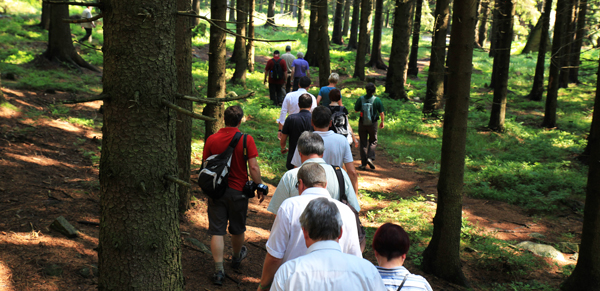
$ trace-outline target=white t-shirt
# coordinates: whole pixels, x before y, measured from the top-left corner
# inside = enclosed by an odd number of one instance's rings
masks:
[[[311,245],[306,254],[283,264],[276,273],[270,290],[292,290],[296,291],[331,290],[340,290],[351,291],[355,290],[368,291],[372,290],[379,291],[385,291],[387,290],[375,266],[370,262],[361,258],[343,253],[338,242],[331,240],[319,241]]]
[[[307,188],[302,195],[286,199],[278,210],[277,215],[272,227],[270,236],[266,244],[266,248],[269,254],[276,258],[283,259],[283,263],[296,258],[305,254],[307,249],[299,219],[302,213],[310,201],[319,198],[325,198],[335,203],[340,212],[343,224],[342,229],[342,236],[339,243],[343,252],[349,254],[362,258],[362,254],[359,242],[355,216],[351,209],[346,205],[332,198],[325,188]]]
[[[346,138],[342,135],[329,130],[325,132],[321,131],[313,131],[319,134],[323,139],[325,148],[324,152],[323,157],[326,163],[342,167],[344,164],[353,162],[353,159],[351,149]],[[302,163],[298,151],[297,147],[292,158],[291,164],[297,167],[301,166]]]
[[[83,11],[81,16],[83,19],[87,19],[92,18],[92,15],[90,9],[86,7]],[[85,28],[93,28],[92,22],[85,22],[81,23],[81,26]]]
[[[307,93],[311,96],[313,101],[310,111],[311,113],[317,105],[316,99],[313,94],[308,93],[306,89],[300,87],[297,91],[291,92],[286,95],[282,104],[279,120],[278,118],[277,122],[283,125],[287,116],[300,112],[300,109],[298,104],[299,98],[302,94]]]

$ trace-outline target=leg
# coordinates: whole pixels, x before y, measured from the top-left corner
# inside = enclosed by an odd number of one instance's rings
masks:
[[[294,80],[293,89],[291,90],[296,91],[297,91],[299,87],[299,84],[298,83],[300,78],[299,77],[295,77]]]
[[[85,28],[86,34],[80,39],[79,40],[80,43],[85,41],[89,41],[90,35],[91,37],[92,29],[90,28]]]
[[[272,101],[275,106],[277,106],[277,97],[276,84],[270,83],[269,84],[269,90],[270,100]]]
[[[276,101],[278,106],[282,106],[281,105],[285,96],[284,93],[284,84],[276,84],[276,93],[277,99]]]
[[[286,88],[285,86],[286,93],[292,92],[290,91],[291,85],[291,78],[292,78],[289,74],[289,72],[286,80]]]
[[[221,263],[221,267],[222,266],[224,254],[224,236],[220,235],[213,235],[211,239],[211,250],[215,263]]]
[[[232,245],[233,253],[234,257],[238,257],[239,255],[245,239],[245,233],[241,233],[243,234],[236,235],[232,235]]]
[[[358,131],[360,142],[360,150],[361,166],[366,166],[367,162],[367,149],[368,145],[367,134],[367,128],[361,124],[359,123]]]
[[[375,152],[377,145],[377,141],[378,141],[377,137],[378,125],[379,124],[375,123],[372,126],[368,128],[369,134],[369,141],[368,139],[369,145],[367,157],[368,158],[372,160],[375,160]]]
[[[233,250],[232,259],[232,268],[237,269],[240,267],[241,261],[247,256],[247,249],[242,245],[244,244],[246,225],[245,227],[248,205],[248,199],[241,193],[243,192],[228,188],[225,194],[227,196],[228,204],[228,211],[230,220],[229,231],[232,236],[232,246]]]

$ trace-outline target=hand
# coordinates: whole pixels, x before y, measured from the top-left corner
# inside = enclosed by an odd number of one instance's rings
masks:
[[[278,140],[281,140],[282,134],[282,133],[280,130],[277,135]]]
[[[265,78],[263,81],[263,84],[266,84],[267,80]]]
[[[358,139],[354,138],[354,144],[355,148],[358,148],[359,147],[359,143]]]
[[[280,150],[281,152],[281,154],[285,154],[290,151],[289,150],[288,148],[285,148]]]
[[[383,129],[384,127],[384,122],[382,121],[379,126],[380,129]]]
[[[264,195],[261,191],[257,191],[257,197],[259,200],[259,204],[261,204],[264,200],[266,196],[267,195]]]

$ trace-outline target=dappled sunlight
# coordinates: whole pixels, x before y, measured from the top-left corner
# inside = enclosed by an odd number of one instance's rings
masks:
[[[12,281],[12,272],[10,268],[2,261],[0,261],[0,290],[5,291],[11,291],[16,290],[13,288]]]
[[[22,115],[22,113],[16,110],[10,108],[6,106],[0,106],[0,118],[20,118]]]
[[[14,158],[14,159],[29,163],[37,164],[41,166],[66,166],[70,168],[74,169],[78,167],[77,165],[67,163],[55,160],[55,159],[48,158],[42,155],[38,155],[30,156],[32,155],[26,156],[9,153],[5,153],[4,155]]]
[[[70,132],[76,133],[80,133],[84,130],[76,126],[65,121],[59,120],[50,120],[48,121],[42,122],[41,125],[44,125],[52,127]]]

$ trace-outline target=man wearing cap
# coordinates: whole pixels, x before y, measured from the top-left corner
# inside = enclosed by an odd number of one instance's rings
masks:
[[[291,82],[292,74],[291,76],[292,68],[292,64],[295,59],[295,58],[291,53],[291,46],[287,45],[285,49],[286,51],[287,52],[280,57],[284,60],[285,60],[287,67],[286,89],[286,93],[289,93],[291,88]]]
[[[284,59],[280,58],[280,54],[278,50],[273,51],[273,58],[268,61],[265,70],[264,79],[263,83],[266,83],[268,77],[270,99],[275,106],[281,106],[285,94],[282,89],[283,84],[285,84],[287,77],[287,65]],[[274,78],[276,77],[273,70],[276,70],[276,65],[280,66],[283,76],[280,78]]]
[[[293,78],[293,89],[291,90],[295,91],[298,90],[300,77],[301,78],[306,76],[310,78],[309,69],[309,63],[305,60],[303,59],[304,55],[301,51],[297,53],[297,57],[298,58],[293,61],[291,67],[292,65],[291,75]]]

